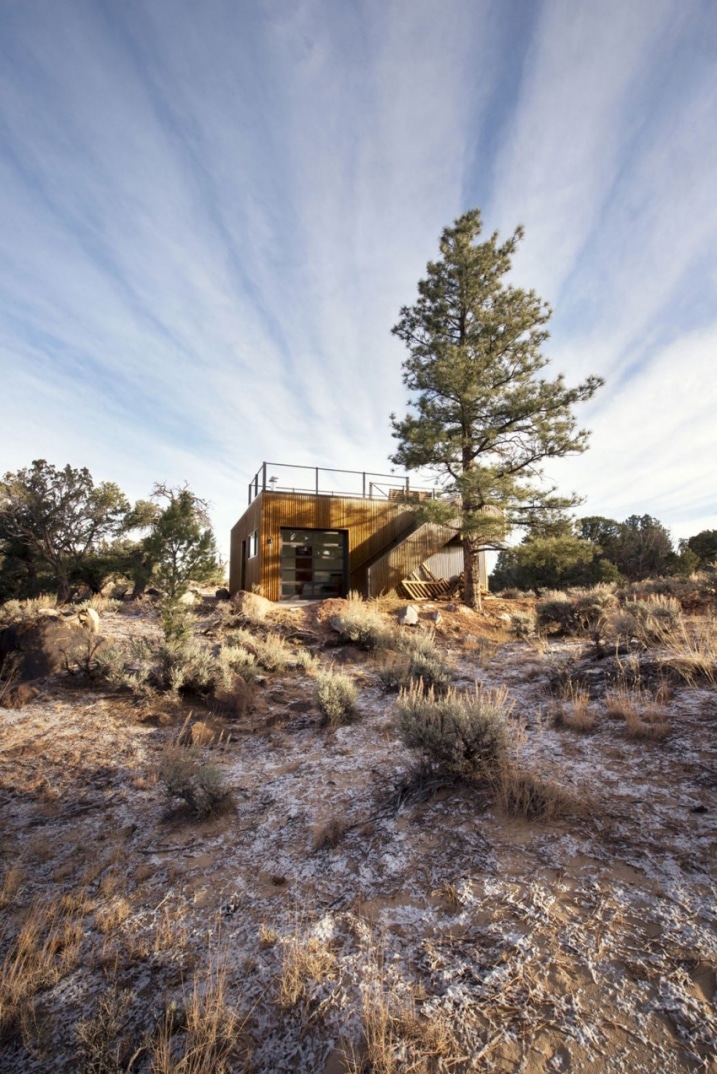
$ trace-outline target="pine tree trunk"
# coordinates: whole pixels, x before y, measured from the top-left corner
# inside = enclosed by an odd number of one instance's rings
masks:
[[[61,568],[56,568],[57,594],[57,604],[62,605],[68,603],[70,598],[71,589],[67,573]]]
[[[475,537],[463,537],[464,565],[464,579],[463,602],[474,610],[482,610],[480,574],[480,548]]]

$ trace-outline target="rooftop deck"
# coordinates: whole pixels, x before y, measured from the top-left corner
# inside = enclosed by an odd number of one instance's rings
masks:
[[[264,462],[248,485],[248,501],[249,505],[261,492],[268,491],[299,493],[351,498],[393,500],[400,502],[413,502],[442,496],[442,490],[437,486],[427,487],[412,483],[408,475],[372,473],[368,472]]]

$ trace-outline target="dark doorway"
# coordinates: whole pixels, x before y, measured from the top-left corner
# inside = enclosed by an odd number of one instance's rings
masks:
[[[348,585],[348,531],[281,528],[281,599],[321,599],[346,596]]]

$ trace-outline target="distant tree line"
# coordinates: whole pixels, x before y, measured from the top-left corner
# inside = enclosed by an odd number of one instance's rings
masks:
[[[74,591],[82,586],[97,594],[112,577],[127,578],[137,595],[152,582],[171,598],[179,597],[190,581],[202,582],[216,577],[221,570],[215,539],[207,516],[207,505],[186,486],[155,485],[150,499],[132,504],[116,484],[109,482],[95,483],[88,469],[57,468],[44,460],[36,460],[28,468],[6,473],[0,481],[0,602],[13,598],[24,599],[55,590],[60,603],[68,600]]]
[[[493,592],[512,587],[526,590],[594,585],[602,582],[634,582],[650,578],[680,575],[685,576],[717,562],[717,530],[706,530],[678,543],[676,549],[668,531],[658,519],[647,515],[632,515],[622,522],[600,516],[590,516],[574,521],[565,518],[547,525],[536,525],[518,546],[501,551],[490,580]]]

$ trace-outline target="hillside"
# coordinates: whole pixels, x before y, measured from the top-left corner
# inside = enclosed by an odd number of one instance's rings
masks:
[[[96,601],[100,634],[86,636],[86,652],[29,690],[0,680],[0,762],[2,824],[0,1046],[2,1072],[216,1071],[303,1072],[493,1071],[678,1072],[716,1069],[717,871],[717,640],[712,599],[643,597],[654,618],[626,631],[627,604],[608,608],[597,628],[566,626],[564,607],[539,634],[532,630],[535,600],[486,598],[483,615],[443,603],[420,603],[417,626],[397,626],[398,603],[331,602],[287,609],[249,600],[238,609],[207,594],[187,613],[192,638],[181,635],[169,660],[159,609],[152,601]],[[441,687],[443,672],[457,692],[502,698],[509,745],[495,768],[466,782],[407,747],[400,736],[397,685],[418,651]],[[323,716],[316,685],[326,668],[349,677],[358,694],[348,722]],[[369,624],[352,642],[346,622]],[[20,610],[30,624],[37,609]]]

